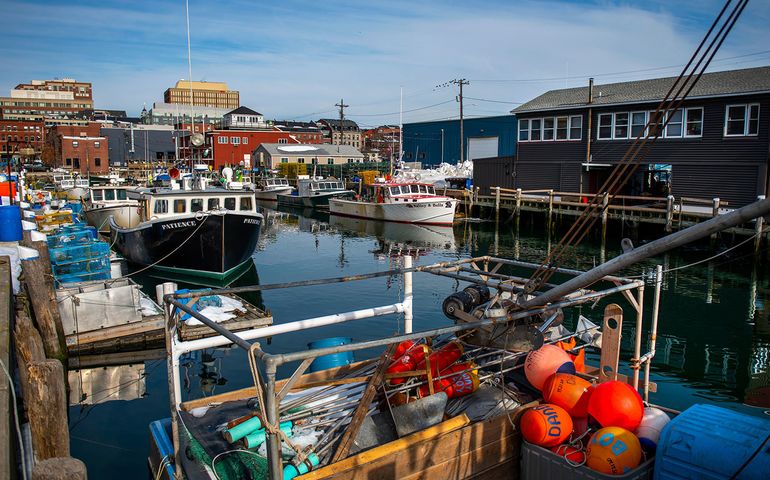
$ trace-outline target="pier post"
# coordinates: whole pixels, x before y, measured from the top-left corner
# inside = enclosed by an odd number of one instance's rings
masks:
[[[553,189],[549,190],[549,195],[548,212],[547,227],[549,231],[552,229],[553,223],[553,204],[554,198]]]
[[[762,240],[764,223],[764,217],[761,216],[756,218],[755,222],[755,235],[756,235],[754,243],[755,253],[759,253],[760,252]],[[761,195],[757,197],[758,201],[764,200],[766,196]]]
[[[499,220],[500,198],[500,187],[498,186],[496,187],[495,188],[496,192],[495,193],[495,222],[499,224]]]
[[[674,203],[674,199],[673,195],[668,195],[667,198],[666,215],[665,232],[672,232],[673,218],[674,211],[673,209]]]
[[[81,460],[71,457],[63,458],[52,458],[41,461],[36,464],[32,471],[32,480],[86,480],[87,476],[87,472],[85,464]]]
[[[404,316],[404,333],[407,334],[412,333],[413,313],[412,305],[413,299],[412,272],[404,272],[404,296],[403,301],[405,305]],[[404,255],[404,268],[408,269],[412,268],[412,259],[411,255]]]
[[[29,390],[25,392],[33,449],[37,460],[70,456],[70,443],[67,419],[67,407],[68,401],[65,392],[63,364],[57,360],[49,359],[44,361],[32,362],[28,365]]]
[[[607,227],[608,213],[608,203],[609,201],[608,196],[608,192],[604,192],[602,198],[602,208],[601,212],[602,228],[602,241],[604,242],[606,238]]]
[[[32,309],[43,341],[47,357],[57,359],[63,362],[66,361],[67,352],[65,344],[65,339],[53,283],[48,248],[45,241],[32,242],[31,247],[37,250],[39,254],[38,258],[23,261],[24,283],[26,284]]]
[[[712,217],[717,217],[719,214],[720,202],[720,198],[716,197],[717,198],[713,198],[712,213]],[[714,232],[710,237],[712,241],[716,240],[718,236],[718,232]]]
[[[516,228],[517,234],[518,236],[519,220],[520,222],[521,203],[522,189],[517,187],[516,191],[515,208]]]

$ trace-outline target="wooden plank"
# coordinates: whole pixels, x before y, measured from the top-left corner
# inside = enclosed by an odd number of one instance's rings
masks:
[[[311,472],[297,478],[303,480],[314,480],[326,478],[354,478],[347,475],[339,477],[332,476],[384,458],[389,459],[394,455],[405,450],[414,445],[423,444],[433,447],[435,443],[430,441],[444,434],[455,431],[469,425],[470,421],[465,414],[461,415],[405,437],[374,448]],[[422,461],[424,458],[414,456],[414,461]],[[399,478],[397,475],[389,478]]]
[[[606,306],[604,313],[604,321],[602,331],[602,345],[600,358],[599,383],[611,380],[616,380],[618,376],[618,371],[623,314],[622,308],[616,304],[610,304]]]
[[[495,480],[499,479],[518,480],[520,477],[520,456],[516,456],[487,469],[474,474],[467,478],[470,480]]]
[[[519,443],[514,440],[515,436],[506,436],[493,443],[476,448],[471,445],[469,450],[459,449],[453,453],[463,452],[448,461],[430,466],[409,476],[401,477],[405,480],[416,480],[420,479],[431,480],[444,480],[448,478],[467,478],[496,466],[503,462],[508,461],[518,456],[518,448],[514,449],[514,444],[518,447]]]
[[[0,456],[0,478],[11,478],[11,472],[15,472],[17,463],[15,458],[16,446],[16,440],[11,426],[14,413],[12,407],[10,385],[3,372],[0,382],[0,444],[3,452]],[[11,272],[10,259],[3,255],[0,259],[0,359],[10,374],[11,365],[10,360],[11,356],[10,349],[11,321],[13,313]]]
[[[374,373],[370,379],[352,416],[352,419],[341,439],[333,456],[331,462],[337,462],[342,459],[347,457],[350,449],[354,442],[378,389],[382,384],[384,375],[391,362],[397,344],[390,344],[386,350],[379,359],[379,363]],[[428,363],[428,369],[430,369],[430,358],[425,358]]]

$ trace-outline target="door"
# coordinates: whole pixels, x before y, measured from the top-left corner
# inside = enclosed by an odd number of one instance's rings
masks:
[[[468,154],[467,159],[470,160],[481,158],[489,158],[498,157],[499,138],[497,136],[493,137],[486,137],[468,138]]]

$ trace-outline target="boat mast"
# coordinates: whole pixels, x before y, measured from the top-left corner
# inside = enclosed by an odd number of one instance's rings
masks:
[[[194,129],[193,93],[192,78],[191,55],[190,27],[189,14],[189,0],[186,0],[186,16],[187,38],[188,62],[188,82],[190,93],[190,120],[191,124],[190,131],[190,140],[189,145],[190,153],[189,164],[191,173],[193,170],[193,159],[192,136],[195,134]]]
[[[403,152],[403,87],[400,87],[400,100],[399,123],[399,149],[398,162],[400,166],[402,162]],[[391,163],[391,176],[393,172],[393,166]]]

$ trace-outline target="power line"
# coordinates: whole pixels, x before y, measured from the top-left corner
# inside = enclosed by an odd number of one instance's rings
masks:
[[[453,98],[452,100],[449,100],[431,105],[426,106],[408,110],[404,110],[403,112],[392,112],[388,113],[368,114],[349,114],[349,116],[354,117],[361,117],[384,116],[397,115],[400,113],[408,113],[427,109],[442,105],[449,103],[456,102]]]
[[[510,104],[517,105],[521,105],[525,102],[516,102],[497,100],[479,98],[471,97],[466,97],[468,96],[464,97],[467,99],[481,101],[493,103]]]

